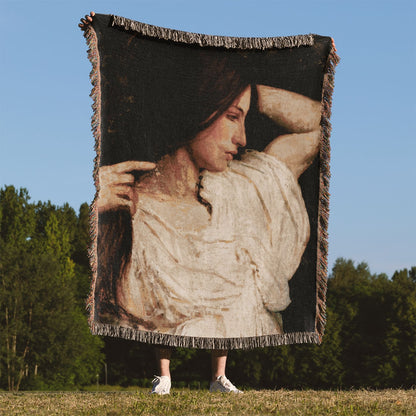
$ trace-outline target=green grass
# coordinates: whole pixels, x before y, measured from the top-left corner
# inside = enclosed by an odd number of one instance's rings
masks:
[[[40,392],[0,393],[0,415],[89,415],[111,416],[138,415],[281,415],[297,415],[301,416],[314,415],[342,416],[381,415],[385,416],[400,415],[416,415],[416,390],[386,390],[372,391],[362,390],[340,391],[316,391],[310,390],[298,391],[280,390],[246,391],[243,395],[225,394],[211,394],[205,390],[175,390],[168,396],[150,395],[147,390],[134,390],[136,391],[90,392]]]

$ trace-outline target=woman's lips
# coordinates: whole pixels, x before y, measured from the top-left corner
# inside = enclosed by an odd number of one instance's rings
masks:
[[[233,151],[229,151],[225,152],[226,156],[226,158],[228,161],[233,160],[234,156],[239,152],[236,150],[231,150]]]

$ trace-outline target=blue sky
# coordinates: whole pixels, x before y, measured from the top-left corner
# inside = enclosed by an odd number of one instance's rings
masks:
[[[350,258],[357,262],[366,261],[372,272],[392,274],[394,270],[416,265],[416,160],[416,53],[414,29],[416,18],[416,3],[412,0],[363,0],[359,1],[315,0],[282,1],[260,0],[133,0],[106,1],[18,0],[0,0],[0,50],[1,55],[0,106],[0,186],[10,185],[27,188],[33,200],[49,201],[58,205],[67,202],[77,210],[82,202],[91,202],[94,194],[92,175],[94,151],[90,127],[91,107],[89,74],[90,66],[86,54],[86,43],[77,25],[80,17],[91,10],[101,13],[116,14],[147,23],[188,31],[221,35],[244,36],[277,36],[315,33],[334,37],[341,61],[337,69],[333,106],[331,207],[329,233],[329,268],[338,257]]]

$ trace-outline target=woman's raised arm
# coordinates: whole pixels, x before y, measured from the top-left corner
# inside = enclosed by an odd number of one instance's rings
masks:
[[[289,130],[292,133],[279,136],[272,141],[265,149],[265,153],[269,154],[284,162],[297,179],[303,173],[312,162],[319,149],[320,135],[321,103],[299,94],[285,90],[262,85],[257,86],[258,95],[259,111],[269,117],[275,122]]]

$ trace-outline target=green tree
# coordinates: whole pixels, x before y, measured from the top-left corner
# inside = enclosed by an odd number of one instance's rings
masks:
[[[88,252],[90,245],[90,239],[89,222],[90,212],[88,204],[84,203],[80,206],[76,224],[75,231],[71,245],[73,250],[71,254],[71,258],[75,264],[75,270],[77,285],[77,297],[80,306],[86,313],[85,303],[90,291],[91,276]]]
[[[12,390],[18,390],[25,371],[25,367],[30,349],[30,334],[33,318],[33,305],[29,299],[27,308],[23,308],[28,290],[24,282],[27,272],[31,265],[30,251],[31,245],[31,239],[35,229],[35,216],[33,207],[29,202],[29,196],[26,190],[22,189],[18,192],[11,186],[0,190],[0,279],[1,283],[0,302],[0,321],[2,329],[0,336],[1,342],[0,346],[2,375],[5,374],[7,378],[7,389]]]
[[[397,386],[402,386],[409,387],[416,384],[416,267],[412,267],[410,270],[406,269],[395,272],[392,278],[391,287],[392,298],[391,311],[388,321],[389,325],[385,341],[386,347],[391,358],[386,364],[386,366],[380,369],[380,376],[388,380],[390,384]]]
[[[100,339],[91,335],[88,329],[86,318],[77,298],[77,280],[75,264],[71,257],[73,250],[71,245],[76,231],[77,218],[73,210],[68,205],[58,208],[49,203],[30,204],[27,190],[17,191],[14,187],[10,186],[0,190],[0,249],[2,255],[0,259],[0,325],[5,329],[0,333],[1,386],[16,392],[20,387],[43,387],[60,388],[93,382],[103,359],[100,351],[102,343]]]
[[[329,280],[328,299],[328,306],[334,310],[340,318],[342,335],[341,352],[341,359],[344,370],[342,381],[344,386],[367,387],[383,388],[388,387],[411,386],[415,381],[416,311],[416,298],[415,283],[407,270],[395,273],[391,280],[384,274],[371,274],[366,263],[360,263],[355,267],[351,260],[337,259],[333,269],[332,276]]]
[[[291,388],[301,388],[305,387],[312,388],[335,388],[341,386],[344,375],[344,370],[342,356],[342,345],[343,341],[341,320],[335,311],[329,306],[327,308],[327,321],[324,336],[321,345],[311,344],[303,344],[290,346],[292,358],[294,363],[292,372],[289,379]],[[282,387],[286,386],[283,383]]]

